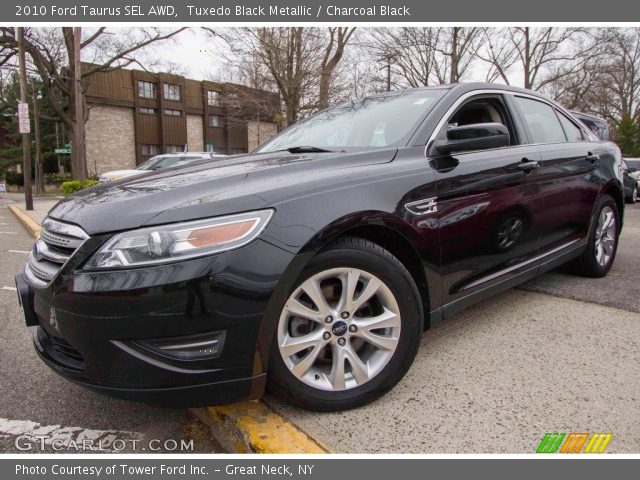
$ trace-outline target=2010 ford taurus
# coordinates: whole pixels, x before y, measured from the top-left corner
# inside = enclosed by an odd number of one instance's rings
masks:
[[[267,386],[290,402],[309,409],[340,410],[367,404],[393,387],[411,367],[423,330],[479,301],[569,261],[576,273],[599,278],[611,269],[623,220],[620,150],[612,143],[599,140],[567,110],[536,92],[489,84],[456,85],[392,92],[351,101],[294,124],[250,154],[197,165],[149,173],[86,190],[63,200],[49,212],[23,273],[15,277],[27,325],[32,326],[34,347],[44,362],[61,375],[94,390],[124,398],[173,405],[209,405],[260,397]]]

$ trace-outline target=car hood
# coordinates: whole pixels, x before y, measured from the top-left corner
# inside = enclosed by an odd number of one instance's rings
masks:
[[[78,225],[91,235],[118,231],[141,227],[210,217],[239,212],[275,207],[280,202],[293,200],[298,196],[337,187],[358,178],[353,169],[373,164],[390,162],[395,156],[397,148],[371,151],[292,154],[287,152],[278,152],[227,157],[219,161],[193,164],[145,172],[134,177],[101,184],[79,192],[59,202],[49,213],[50,217]]]

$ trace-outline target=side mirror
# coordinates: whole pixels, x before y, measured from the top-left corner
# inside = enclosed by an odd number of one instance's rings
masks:
[[[448,128],[446,140],[438,140],[434,142],[434,148],[441,154],[449,154],[454,152],[478,150],[497,148],[503,147],[509,145],[510,136],[506,126],[499,123],[482,123],[478,124],[472,124]]]

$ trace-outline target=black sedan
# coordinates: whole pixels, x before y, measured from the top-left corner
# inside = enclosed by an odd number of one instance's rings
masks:
[[[205,405],[261,397],[266,386],[292,403],[316,410],[339,410],[366,404],[391,389],[409,369],[419,347],[421,332],[464,308],[569,261],[578,274],[596,277],[606,276],[614,260],[624,212],[621,153],[613,143],[599,140],[567,110],[536,92],[490,84],[461,84],[385,93],[347,102],[293,125],[249,155],[229,157],[219,161],[152,172],[88,189],[65,199],[50,211],[24,271],[16,281],[27,324],[32,327],[34,347],[44,362],[61,375],[86,387],[119,397],[173,405]]]

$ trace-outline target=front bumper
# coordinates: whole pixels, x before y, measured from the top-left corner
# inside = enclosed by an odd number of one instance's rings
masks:
[[[273,330],[264,326],[265,314],[283,275],[293,258],[292,254],[261,240],[257,240],[237,250],[173,264],[119,271],[83,272],[76,258],[62,269],[51,285],[41,289],[28,284],[21,273],[15,279],[27,323],[32,326],[34,345],[38,354],[49,367],[69,380],[91,389],[121,398],[175,406],[198,406],[230,403],[261,396],[265,388],[267,358]],[[147,340],[211,334],[220,331],[224,340],[221,350],[214,355],[194,358],[179,358],[148,347]]]

